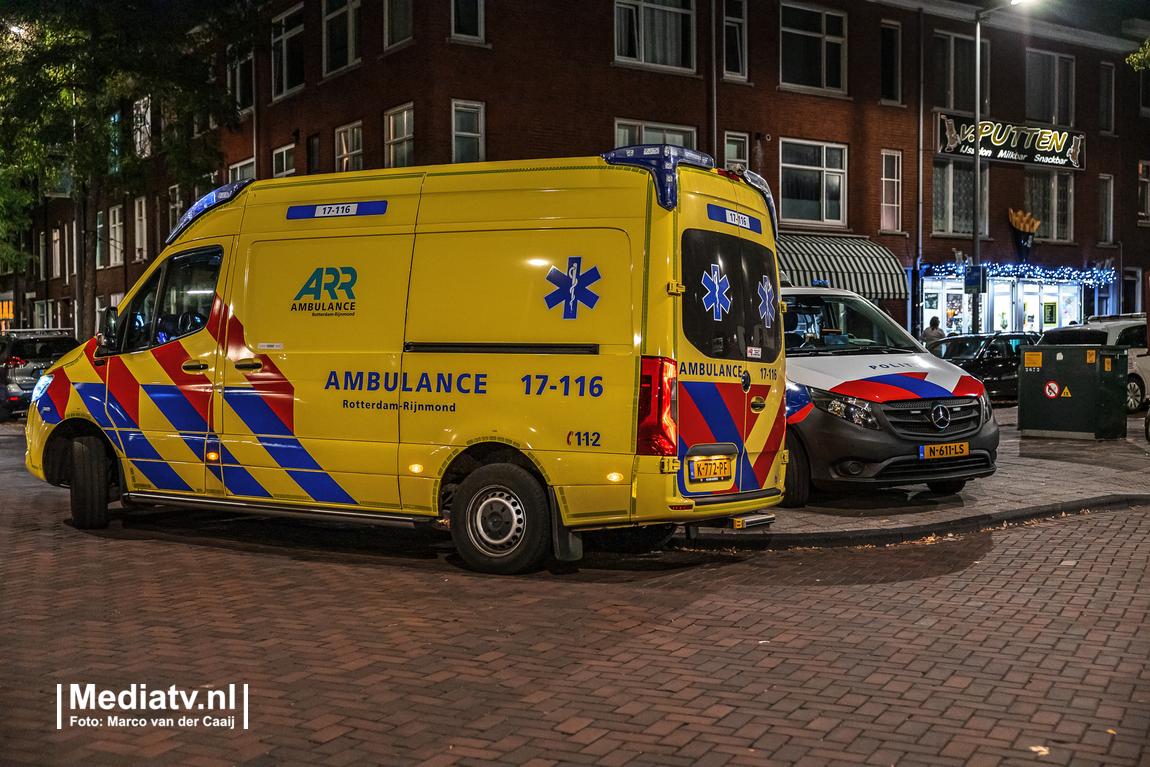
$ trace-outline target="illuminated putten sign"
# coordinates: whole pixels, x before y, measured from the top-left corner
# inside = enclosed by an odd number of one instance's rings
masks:
[[[1046,165],[1074,170],[1085,169],[1085,136],[1083,132],[1012,124],[983,120],[980,124],[980,156],[986,160]],[[936,152],[948,155],[974,156],[973,120],[967,117],[939,114]]]

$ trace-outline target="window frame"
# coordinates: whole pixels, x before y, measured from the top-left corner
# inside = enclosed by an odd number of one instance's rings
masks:
[[[472,111],[478,113],[478,132],[477,136],[479,145],[478,158],[474,161],[483,162],[486,158],[485,102],[453,99],[451,103],[451,119],[452,163],[467,162],[469,160],[460,160],[458,156],[457,137],[462,136],[469,137],[477,134],[459,133],[456,128],[456,114],[461,111]]]
[[[646,0],[615,0],[613,5],[614,49],[614,62],[675,73],[696,73],[698,64],[697,37],[696,0],[689,0],[690,9],[674,8]],[[690,66],[685,66],[662,64],[645,60],[645,37],[643,29],[644,9],[649,8],[655,11],[668,12],[686,15],[689,26],[690,52]],[[620,39],[619,12],[621,7],[632,9],[634,13],[635,29],[635,43],[636,57],[633,58],[620,54]]]
[[[902,220],[902,192],[903,156],[902,150],[882,149],[880,156],[880,183],[881,187],[880,200],[880,232],[903,233]],[[894,215],[896,226],[892,228],[883,226],[885,210],[894,208]],[[887,177],[887,157],[895,157],[896,165],[896,177]],[[895,199],[893,203],[887,202],[887,182],[893,182],[895,186]]]
[[[229,183],[245,178],[249,178],[248,176],[240,175],[244,168],[250,166],[252,170],[252,174],[250,178],[255,179],[257,175],[256,165],[254,156],[241,161],[234,163],[229,166]]]
[[[413,39],[414,35],[414,0],[384,0],[383,5],[383,40],[385,52],[404,44]],[[391,27],[390,20],[392,7],[400,3],[406,4],[409,10],[410,28],[409,33],[406,37],[393,41],[388,41],[391,34]]]
[[[362,25],[362,20],[360,16],[361,6],[361,0],[346,0],[346,5],[332,13],[328,11],[328,6],[331,0],[322,0],[321,6],[322,22],[322,51],[323,73],[324,77],[340,73],[356,65],[362,60],[360,40],[358,36]],[[346,23],[348,38],[347,60],[338,66],[329,69],[329,41],[328,34],[329,22],[342,14],[346,14]]]
[[[450,12],[451,30],[450,39],[456,41],[461,41],[481,44],[485,43],[485,0],[468,0],[475,3],[477,7],[478,24],[478,35],[472,35],[461,33],[456,30],[456,4],[462,0],[451,0]]]
[[[272,155],[272,178],[283,178],[295,175],[294,152],[295,142],[279,147],[273,150]],[[277,171],[276,161],[282,155],[284,158],[284,171]],[[287,158],[289,150],[291,153],[292,165],[290,171],[287,167]]]
[[[105,215],[103,210],[96,211],[96,239],[95,252],[96,270],[104,269],[106,265],[104,262],[106,253],[106,249],[104,245],[104,240],[106,225]]]
[[[146,196],[135,197],[133,205],[134,213],[134,248],[133,263],[139,263],[148,260],[147,213],[147,203]]]
[[[1139,99],[1140,115],[1144,117],[1150,117],[1150,72],[1144,70],[1139,73]]]
[[[724,131],[724,160],[723,167],[728,170],[732,170],[734,165],[740,165],[745,169],[749,168],[750,138],[750,133],[729,131]],[[737,142],[741,141],[743,145],[743,152],[741,158],[732,159],[728,150],[728,146],[732,139]]]
[[[333,132],[335,152],[335,159],[334,172],[354,172],[363,169],[363,143],[362,120],[337,127]],[[359,148],[340,154],[340,135],[345,132],[352,136],[354,129],[358,129],[359,141]],[[342,161],[347,161],[353,165],[357,156],[359,160],[360,167],[341,168]]]
[[[824,227],[847,228],[849,224],[849,194],[848,190],[849,176],[849,147],[845,144],[786,137],[779,140],[779,169],[778,180],[780,193],[776,203],[778,207],[780,225],[785,224],[806,227]],[[819,205],[820,219],[784,218],[782,213],[784,204],[782,194],[784,169],[805,170],[818,170],[821,176]],[[801,165],[783,162],[782,144],[794,144],[819,147],[821,151],[821,166]],[[841,176],[840,219],[830,219],[826,218],[827,188],[827,181],[828,172],[832,175]],[[826,163],[826,152],[828,148],[841,149],[843,153],[842,168],[827,168]]]
[[[963,115],[973,116],[975,110],[966,110],[955,106],[955,44],[955,40],[967,40],[974,44],[975,38],[968,35],[947,31],[936,30],[933,34],[932,40],[939,38],[946,38],[948,42],[947,70],[949,74],[949,81],[947,85],[947,97],[945,103],[939,103],[938,94],[935,93],[935,107]],[[984,71],[981,84],[982,103],[980,113],[984,120],[990,113],[990,64],[992,52],[992,47],[990,41],[984,38],[980,41],[985,48],[980,64]],[[933,77],[936,86],[939,74],[935,72]]]
[[[1108,124],[1101,119],[1105,112],[1100,102],[1100,133],[1110,136],[1116,134],[1116,111],[1115,107],[1116,87],[1116,66],[1110,62],[1100,62],[1100,101],[1106,97],[1107,91],[1109,95],[1109,115],[1107,115],[1109,128],[1104,127]],[[1109,70],[1109,79],[1107,83],[1104,73]]]
[[[1074,237],[1075,185],[1073,172],[1043,167],[1026,166],[1025,175],[1048,175],[1050,180],[1050,189],[1051,211],[1049,215],[1045,215],[1045,211],[1030,211],[1034,217],[1050,224],[1053,236],[1042,237],[1035,231],[1035,241],[1064,244],[1074,243]],[[1067,232],[1064,238],[1058,236],[1058,224],[1057,219],[1058,209],[1057,180],[1061,175],[1068,180],[1067,198],[1068,202],[1067,221]],[[1025,177],[1024,179],[1024,198],[1025,194]]]
[[[932,161],[931,197],[932,209],[934,201],[934,182],[937,171],[934,167],[935,162],[944,163],[948,168],[946,190],[947,220],[947,228],[943,230],[934,229],[933,208],[931,212],[932,224],[931,236],[954,237],[969,239],[973,238],[973,232],[959,232],[954,229],[954,166],[970,164],[973,176],[973,158],[967,160],[946,156],[935,156]],[[980,168],[979,178],[983,186],[980,196],[981,212],[979,217],[983,230],[980,234],[980,238],[987,238],[989,234],[989,163],[984,160]]]
[[[1099,174],[1099,222],[1100,228],[1098,245],[1114,245],[1114,239],[1114,176],[1110,174]]]
[[[791,89],[811,93],[840,95],[845,96],[848,92],[848,66],[849,14],[844,11],[796,2],[779,2],[779,85],[784,89]],[[820,66],[822,86],[812,86],[799,83],[785,82],[783,65],[785,57],[784,33],[815,37],[820,40]],[[823,32],[817,35],[809,31],[785,27],[783,23],[783,10],[788,7],[821,14],[821,25]],[[840,64],[840,88],[827,87],[827,48],[828,38],[841,45]],[[826,31],[826,18],[828,14],[842,17],[843,36],[829,35]]]
[[[62,254],[62,231],[60,226],[51,227],[51,279],[56,279],[62,276],[62,268],[61,264]]]
[[[124,262],[124,251],[125,247],[124,232],[123,203],[109,207],[109,267],[122,266]]]
[[[648,129],[663,131],[672,130],[681,132],[690,137],[690,144],[684,148],[697,149],[698,130],[692,126],[678,125],[622,118],[616,118],[615,123],[616,148],[628,145],[627,143],[619,143],[619,134],[621,126],[628,126],[637,130],[638,134],[635,144],[652,143],[666,143],[646,139],[644,134]]]
[[[152,150],[151,109],[150,96],[146,96],[133,102],[132,110],[133,118],[133,145],[138,157],[143,158],[150,157]]]
[[[228,89],[235,101],[241,115],[246,114],[254,109],[255,95],[254,62],[254,52],[249,51],[246,57],[231,64],[227,67],[227,81]],[[247,79],[249,103],[245,105],[241,97],[242,93],[240,86],[245,67],[249,70]]]
[[[304,9],[302,2],[273,18],[271,26],[271,89],[273,102],[283,99],[302,91],[306,83],[306,73],[298,86],[288,87],[287,81],[288,61],[288,42],[298,35],[305,34],[306,22],[302,17],[298,26],[283,30],[278,36],[276,32],[276,25],[285,22],[287,18]],[[283,91],[277,92],[276,85],[277,65],[283,71]],[[276,53],[276,45],[277,41],[281,43],[280,57]],[[306,68],[306,51],[303,52],[304,65]]]
[[[883,19],[880,24],[879,57],[880,83],[880,103],[884,104],[902,106],[904,102],[902,96],[903,81],[902,74],[902,27],[901,23],[893,20]],[[894,75],[897,98],[892,99],[887,97],[883,92],[883,84],[884,78],[882,54],[884,42],[882,33],[887,30],[893,30],[895,34],[895,50],[894,54],[895,66]]]
[[[749,77],[749,63],[747,25],[748,7],[750,0],[736,0],[742,6],[742,16],[736,17],[728,14],[726,0],[713,0],[713,2],[723,2],[723,79],[741,82],[746,82]],[[739,52],[741,71],[732,71],[727,68],[728,52],[730,43],[728,35],[731,25],[736,28],[737,41]]]
[[[1137,226],[1150,226],[1150,160],[1140,160],[1138,166]]]
[[[1027,123],[1072,128],[1076,126],[1076,110],[1075,85],[1077,77],[1076,66],[1076,59],[1074,55],[1027,47],[1025,53],[1024,96],[1026,100],[1024,107],[1024,113]],[[1043,56],[1049,56],[1054,58],[1054,89],[1053,98],[1054,114],[1051,120],[1030,118],[1029,91],[1029,62],[1031,54]],[[1059,62],[1063,59],[1069,60],[1071,64],[1071,81],[1069,87],[1069,120],[1066,124],[1058,122],[1059,83],[1060,79]]]
[[[179,185],[175,184],[168,187],[168,213],[169,233],[173,230],[184,213],[182,195]]]
[[[414,163],[414,102],[408,102],[388,110],[384,114],[384,168],[405,167],[411,167]],[[405,114],[410,112],[410,120],[404,119],[405,124],[410,123],[408,133],[398,137],[393,134],[393,118],[397,115]],[[395,165],[394,150],[397,145],[410,143],[409,156],[412,162],[404,165]]]

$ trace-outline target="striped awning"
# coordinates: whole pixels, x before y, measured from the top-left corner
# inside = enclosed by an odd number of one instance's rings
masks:
[[[826,280],[830,287],[852,290],[871,300],[887,299],[906,300],[909,294],[905,269],[895,255],[888,249],[864,237],[780,234],[777,239],[779,265],[794,286],[810,286],[814,280]]]

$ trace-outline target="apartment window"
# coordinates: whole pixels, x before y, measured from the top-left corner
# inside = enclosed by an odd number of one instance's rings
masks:
[[[139,157],[149,157],[151,150],[151,117],[150,98],[146,98],[134,102],[133,110],[133,134],[135,150]]]
[[[748,75],[747,70],[747,47],[746,22],[747,4],[746,0],[725,0],[724,39],[725,58],[724,71],[725,76],[738,79],[746,79]]]
[[[1073,203],[1073,185],[1071,173],[1040,169],[1027,169],[1025,174],[1024,193],[1026,208],[1040,223],[1035,236],[1040,239],[1068,242],[1072,239]]]
[[[362,170],[362,123],[355,123],[336,129],[335,134],[335,172],[341,172]]]
[[[147,242],[147,228],[146,197],[137,197],[134,202],[135,210],[135,227],[134,231],[135,241],[135,250],[134,261],[139,262],[147,259],[148,255]]]
[[[880,31],[880,96],[883,101],[902,103],[901,92],[901,26],[894,22],[883,22]]]
[[[616,120],[616,147],[631,146],[642,144],[667,144],[695,149],[696,137],[695,129],[690,127],[622,120]]]
[[[48,258],[47,237],[47,232],[39,232],[39,276],[41,281],[47,279],[47,262]]]
[[[251,159],[234,164],[229,167],[229,182],[233,182],[244,179],[255,179],[255,158]]]
[[[650,65],[694,70],[694,17],[693,0],[615,0],[616,60],[637,62]]]
[[[124,230],[123,205],[117,205],[109,209],[109,266],[117,266],[124,264]]]
[[[1115,68],[1113,64],[1102,62],[1100,69],[1100,97],[1099,128],[1102,133],[1113,133],[1115,129],[1114,120],[1115,88]]]
[[[95,248],[96,268],[101,269],[105,267],[106,249],[104,244],[105,232],[105,219],[103,211],[97,211],[96,216],[96,244]]]
[[[304,81],[304,7],[300,5],[274,20],[272,27],[272,84],[273,98],[279,98],[294,92],[303,87]]]
[[[973,39],[950,34],[936,34],[934,38],[935,104],[940,107],[974,114],[974,91],[975,45]],[[989,86],[990,46],[988,41],[983,41],[981,60],[981,115],[986,116],[990,110]]]
[[[484,137],[485,105],[479,102],[453,100],[452,105],[453,119],[452,128],[453,150],[453,162],[476,162],[485,160],[485,141]]]
[[[974,180],[973,163],[948,160],[935,160],[933,167],[933,187],[932,191],[933,213],[933,233],[940,234],[972,235],[973,231],[973,188]],[[980,200],[982,209],[980,220],[983,236],[988,232],[988,204],[989,174],[987,166],[983,163],[980,174],[981,188]]]
[[[168,190],[168,233],[174,230],[184,212],[181,192],[179,185],[171,185]]]
[[[307,174],[311,175],[320,173],[320,138],[319,134],[313,134],[307,138],[307,156],[306,160],[307,170]]]
[[[48,301],[35,301],[35,308],[34,327],[40,329],[50,327],[49,322],[49,308]]]
[[[783,140],[780,147],[781,157],[781,218],[786,220],[846,225],[846,168],[846,146],[789,140]]]
[[[108,305],[109,307],[116,308],[121,304],[124,298],[125,294],[123,291],[118,293],[114,293],[110,295]]]
[[[1113,177],[1109,175],[1099,175],[1099,211],[1100,223],[1099,244],[1113,244]]]
[[[101,331],[101,316],[107,305],[107,299],[102,295],[95,296],[94,315],[95,321],[94,325],[99,333]]]
[[[61,276],[61,249],[62,245],[61,240],[61,231],[58,227],[51,230],[52,265],[51,278],[57,278]]]
[[[474,41],[482,41],[484,37],[484,0],[452,0],[452,37]]]
[[[384,0],[384,43],[386,49],[412,38],[413,34],[413,0]]]
[[[77,263],[79,259],[80,247],[79,232],[78,221],[74,220],[72,224],[72,247],[71,272],[74,276],[77,272]]]
[[[1138,167],[1138,224],[1143,225],[1150,224],[1150,162],[1146,161],[1141,161]]]
[[[272,159],[273,171],[273,177],[278,178],[294,175],[295,170],[294,159],[294,151],[295,145],[291,144],[274,150]]]
[[[801,7],[782,5],[781,10],[781,78],[783,84],[842,92],[846,92],[846,18],[844,14]]]
[[[359,61],[360,0],[324,0],[324,32],[323,36],[324,52],[324,73],[329,74],[347,67]]]
[[[250,51],[246,57],[230,65],[227,70],[228,86],[229,91],[235,99],[237,107],[241,112],[250,109],[254,104],[254,57]]]
[[[385,167],[406,167],[414,164],[413,153],[413,133],[414,111],[413,104],[409,103],[388,111],[385,115]]]
[[[204,176],[194,185],[192,198],[193,202],[198,201],[209,192],[216,188],[218,184],[218,172],[214,171]],[[254,179],[254,161],[252,170]],[[231,171],[229,171],[229,178],[231,175]]]
[[[748,166],[748,155],[749,135],[745,133],[725,132],[725,146],[724,167],[730,171],[740,166],[745,170]]]
[[[109,134],[110,140],[108,160],[109,165],[108,172],[113,174],[118,172],[120,168],[120,153],[122,137],[120,126],[120,113],[115,113],[109,117]]]
[[[1140,111],[1143,116],[1150,116],[1150,76],[1146,71],[1140,72]]]
[[[1074,103],[1074,57],[1040,51],[1028,50],[1026,54],[1026,119],[1030,121],[1067,126],[1073,125]]]
[[[895,150],[882,150],[881,156],[882,164],[882,195],[880,229],[887,231],[901,231],[901,205],[902,191],[901,187],[902,163],[902,152]]]

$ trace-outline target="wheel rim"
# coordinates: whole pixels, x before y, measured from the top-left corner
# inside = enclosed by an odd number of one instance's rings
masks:
[[[1129,411],[1137,411],[1141,405],[1142,394],[1141,389],[1135,381],[1129,381],[1127,388],[1127,406]]]
[[[468,508],[467,519],[467,532],[472,543],[484,554],[491,557],[502,557],[511,554],[523,539],[526,527],[526,514],[522,503],[516,494],[501,486],[490,486],[476,494]]]

